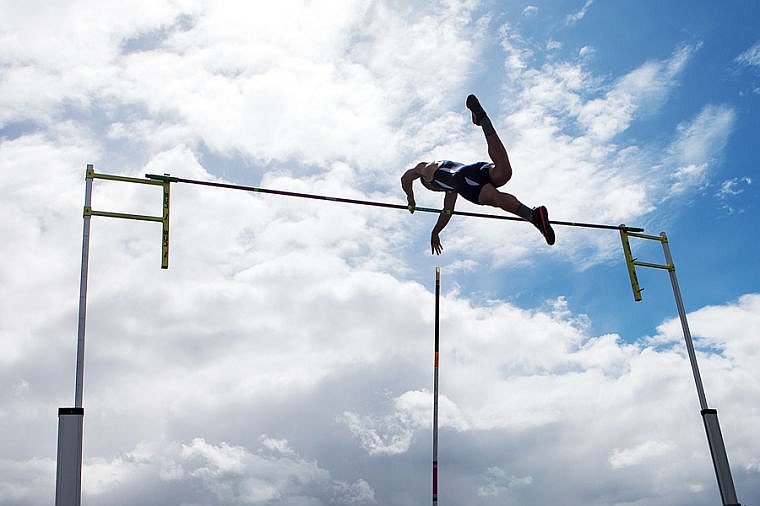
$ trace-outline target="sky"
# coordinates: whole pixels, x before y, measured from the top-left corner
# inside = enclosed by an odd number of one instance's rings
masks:
[[[755,343],[760,325],[760,274],[757,237],[760,116],[760,7],[756,2],[559,0],[554,2],[345,0],[257,2],[166,0],[0,2],[0,205],[0,506],[50,505],[55,495],[58,408],[73,406],[86,164],[99,173],[141,178],[148,173],[405,205],[398,178],[420,160],[488,161],[482,130],[471,123],[464,98],[476,93],[508,150],[515,176],[504,188],[529,206],[546,205],[552,219],[638,227],[668,237],[710,408],[717,409],[738,498],[743,505],[760,505],[760,354]],[[435,267],[441,267],[439,504],[715,505],[720,498],[668,274],[664,270],[638,268],[644,300],[634,303],[618,232],[556,226],[557,242],[550,248],[530,224],[455,216],[442,234],[443,255],[431,255],[429,241],[436,215],[324,202],[176,183],[172,185],[169,270],[160,269],[160,224],[96,217],[91,222],[84,388],[83,499],[84,505],[419,505],[431,503],[431,473]],[[93,210],[159,216],[163,195],[155,186],[95,180]],[[665,264],[660,241],[631,239],[634,256],[646,262]],[[416,185],[417,205],[439,208],[443,198]],[[458,210],[502,213],[458,199]]]

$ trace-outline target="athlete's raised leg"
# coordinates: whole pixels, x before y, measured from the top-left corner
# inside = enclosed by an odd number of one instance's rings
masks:
[[[506,184],[512,176],[512,170],[506,149],[495,130],[490,119],[476,97],[473,95],[468,95],[466,102],[467,108],[471,111],[473,123],[482,127],[487,144],[489,156],[494,164],[494,167],[491,172],[491,179],[496,187]]]

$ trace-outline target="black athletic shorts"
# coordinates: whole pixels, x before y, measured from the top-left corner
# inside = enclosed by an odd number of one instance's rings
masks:
[[[480,205],[479,198],[480,192],[484,185],[492,182],[490,178],[489,170],[494,164],[487,162],[478,162],[467,165],[446,160],[438,162],[440,165],[434,174],[433,180],[429,185],[434,188],[443,191],[454,191],[469,201]]]

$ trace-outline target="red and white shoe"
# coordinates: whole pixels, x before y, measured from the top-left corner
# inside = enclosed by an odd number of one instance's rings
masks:
[[[540,206],[533,209],[533,217],[532,222],[539,230],[545,238],[547,243],[552,246],[555,242],[555,234],[551,226],[548,216],[548,212],[545,206]]]

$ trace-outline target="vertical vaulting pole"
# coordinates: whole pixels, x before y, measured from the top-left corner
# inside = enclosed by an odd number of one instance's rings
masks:
[[[440,268],[436,267],[435,307],[435,332],[434,355],[434,391],[433,414],[433,437],[432,498],[432,502],[433,506],[437,506],[438,500],[438,390],[439,368],[439,310],[440,288]]]

